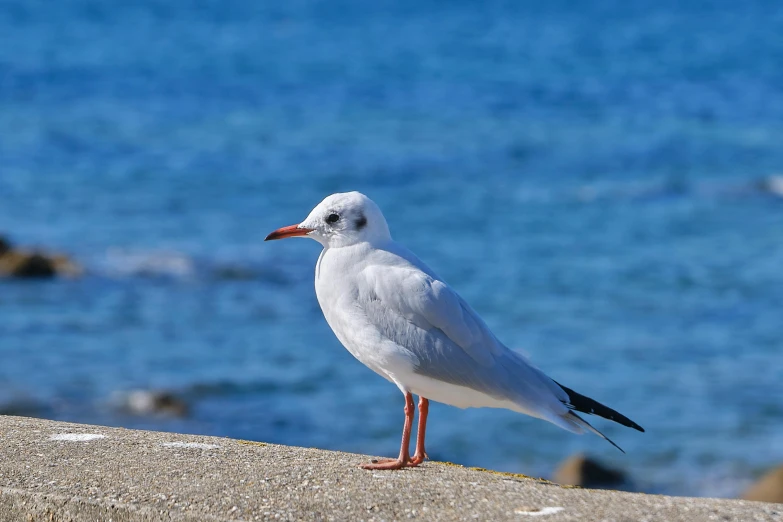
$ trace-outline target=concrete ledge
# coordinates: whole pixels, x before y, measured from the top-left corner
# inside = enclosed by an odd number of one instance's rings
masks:
[[[783,505],[742,501],[671,497],[561,487],[541,480],[429,462],[418,468],[394,472],[369,472],[355,466],[370,458],[365,456],[228,439],[131,430],[73,424],[0,415],[0,520],[41,521],[149,521],[158,520],[197,521],[247,520],[453,520],[632,521],[686,521],[715,520],[758,521],[783,520]]]

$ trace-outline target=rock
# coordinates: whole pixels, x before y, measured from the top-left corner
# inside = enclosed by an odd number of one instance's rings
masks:
[[[0,235],[0,277],[35,278],[49,278],[57,275],[74,276],[81,274],[82,269],[67,257],[60,254],[48,254],[36,251],[15,250],[11,243],[5,238]]]
[[[10,251],[12,247],[10,241],[5,237],[0,235],[0,256],[1,256]]]
[[[783,503],[783,464],[773,469],[763,476],[745,491],[740,498],[746,500],[777,503]]]
[[[0,262],[0,271],[3,267],[7,267],[5,273],[11,276],[21,278],[42,278],[53,277],[56,273],[54,266],[51,260],[40,254],[36,253],[29,253],[11,252],[5,254]]]
[[[0,415],[9,415],[27,417],[44,417],[50,412],[45,405],[29,398],[23,397],[19,397],[9,400],[0,400]]]
[[[83,271],[82,267],[77,264],[68,257],[62,254],[54,254],[49,256],[50,261],[51,261],[55,270],[56,274],[69,277],[75,277],[81,275]]]
[[[136,415],[155,415],[173,417],[186,417],[189,412],[189,407],[185,401],[171,392],[163,390],[133,390],[119,397],[115,401],[121,410]]]
[[[131,522],[157,520],[324,520],[423,520],[515,522],[600,521],[689,522],[780,521],[781,507],[773,504],[753,503],[730,499],[687,498],[553,487],[535,479],[510,478],[490,472],[430,461],[413,471],[370,473],[357,469],[356,463],[369,460],[368,456],[223,438],[113,428],[16,417],[0,416],[0,484],[0,521],[109,520]]]
[[[576,454],[563,462],[555,472],[554,481],[564,485],[574,485],[594,489],[617,489],[626,485],[628,481],[624,472],[607,467],[595,460],[582,454]]]

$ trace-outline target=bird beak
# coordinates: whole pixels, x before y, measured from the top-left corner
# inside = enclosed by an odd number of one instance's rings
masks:
[[[297,224],[284,227],[278,229],[269,234],[265,239],[265,241],[276,240],[291,237],[296,237],[305,236],[314,230],[307,228],[301,227]]]

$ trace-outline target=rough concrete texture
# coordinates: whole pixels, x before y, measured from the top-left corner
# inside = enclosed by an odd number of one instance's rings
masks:
[[[108,428],[0,415],[0,520],[38,521],[267,520],[425,520],[658,521],[756,521],[783,520],[783,505],[744,501],[671,497],[569,488],[539,480],[433,462],[400,471],[375,472],[358,469],[356,465],[369,459],[365,456],[220,438]]]

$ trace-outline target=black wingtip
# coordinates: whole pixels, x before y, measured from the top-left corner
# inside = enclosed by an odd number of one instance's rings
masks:
[[[621,452],[621,453],[626,454],[624,450],[612,440],[603,433],[595,428],[589,423],[581,417],[572,411],[568,412],[568,414],[573,417],[579,420],[579,423],[584,427],[586,427],[593,432],[608,442]]]
[[[621,453],[625,454],[627,453],[612,440],[605,435],[602,434],[604,439],[607,441],[620,451]]]
[[[625,426],[641,432],[645,432],[644,428],[627,417],[595,400],[580,394],[556,382],[554,382],[565,391],[569,398],[567,405],[577,411],[583,413],[597,415]]]

